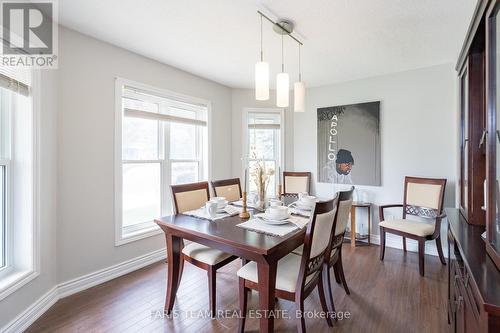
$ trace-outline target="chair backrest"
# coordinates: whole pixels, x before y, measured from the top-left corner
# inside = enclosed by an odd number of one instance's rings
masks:
[[[332,255],[334,254],[334,250],[342,246],[344,236],[349,220],[349,215],[351,211],[353,200],[353,196],[354,186],[352,186],[350,190],[344,191],[340,191],[338,194],[339,198],[338,199],[337,212],[334,223],[334,232],[332,236],[331,245]]]
[[[290,172],[284,171],[283,174],[284,181],[283,192],[285,194],[297,194],[303,192],[309,193],[310,189],[310,185],[311,173],[309,172]]]
[[[446,183],[446,179],[421,178],[415,177],[405,177],[405,182],[403,206],[403,218],[406,218],[406,215],[412,215],[427,218],[434,218],[442,213],[445,189]]]
[[[239,200],[242,196],[241,187],[239,178],[232,178],[234,179],[229,179],[214,181],[211,182],[214,192],[215,196],[220,197],[225,197],[229,201],[235,201]]]
[[[208,182],[204,181],[205,182],[192,183],[188,184],[176,185],[171,185],[172,196],[174,202],[175,214],[179,214],[188,211],[200,208],[209,200],[209,187]]]
[[[302,290],[304,285],[315,280],[319,277],[322,267],[322,265],[325,261],[325,256],[329,254],[331,240],[331,236],[333,232],[334,222],[337,210],[338,200],[338,195],[333,199],[317,203],[315,206],[311,221],[307,227],[304,243],[300,271],[296,290]]]

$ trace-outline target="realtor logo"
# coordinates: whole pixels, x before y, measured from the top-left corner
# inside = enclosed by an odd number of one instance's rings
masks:
[[[44,68],[56,68],[57,64],[57,58],[56,54],[57,46],[57,21],[55,20],[56,8],[56,3],[50,0],[40,1],[23,1],[3,0],[1,3],[2,35],[2,55],[0,59],[0,64],[6,66],[18,66]]]

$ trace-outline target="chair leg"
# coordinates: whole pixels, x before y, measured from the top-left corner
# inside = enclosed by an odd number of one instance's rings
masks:
[[[436,245],[438,253],[440,260],[443,265],[446,265],[446,261],[443,252],[442,248],[441,239],[439,235],[436,239]]]
[[[214,318],[216,313],[216,270],[213,266],[209,266],[209,268],[207,272],[208,276],[209,292],[209,297],[210,309],[212,318]]]
[[[384,260],[385,250],[385,231],[383,227],[381,227],[380,230],[380,260]]]
[[[343,269],[342,260],[342,254],[341,256],[342,251],[340,250],[338,259],[336,264],[338,268],[339,274],[341,280],[346,293],[349,295],[350,295],[350,293],[345,277]]]
[[[407,252],[406,243],[406,237],[403,236],[402,238],[403,242],[403,251],[406,252]]]
[[[419,264],[419,271],[421,276],[424,276],[424,264],[425,246],[425,239],[419,239],[418,242],[418,246]]]
[[[243,333],[244,331],[246,316],[247,309],[248,291],[246,287],[245,289],[245,281],[243,278],[239,278],[239,308],[240,306],[239,323],[238,332]]]
[[[328,326],[332,327],[333,325],[332,321],[331,320],[329,310],[326,301],[324,285],[323,274],[319,277],[318,282],[318,292],[323,312],[326,314],[326,319]],[[322,270],[322,274],[325,269],[329,269],[327,265],[324,265]]]
[[[340,276],[336,265],[335,263],[333,266],[333,268],[335,280],[339,285],[341,282]]]
[[[304,304],[303,300],[300,295],[297,294],[295,302],[297,310],[299,310],[300,317],[297,318],[297,329],[298,333],[305,333],[306,331],[304,313]]]
[[[331,266],[327,263],[326,266],[323,272],[322,273],[324,282],[323,286],[327,288],[328,295],[328,300],[332,313],[335,313],[335,309],[334,304],[332,291],[331,284],[331,279],[330,270]],[[337,318],[336,314],[334,318],[337,322]]]

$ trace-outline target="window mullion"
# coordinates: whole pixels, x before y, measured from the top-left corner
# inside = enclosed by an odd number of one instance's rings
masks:
[[[166,122],[163,124],[164,134],[164,154],[163,171],[165,176],[162,181],[163,181],[163,187],[166,195],[163,201],[165,205],[165,214],[171,214],[173,211],[172,201],[171,194],[169,188],[171,184],[172,174],[172,168],[170,156],[170,123]]]

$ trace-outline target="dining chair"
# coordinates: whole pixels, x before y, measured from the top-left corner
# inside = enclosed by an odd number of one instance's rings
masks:
[[[322,277],[323,264],[330,253],[331,236],[337,208],[338,196],[333,199],[316,204],[314,211],[305,233],[303,254],[300,256],[290,253],[278,261],[276,276],[276,297],[295,302],[296,308],[300,313],[304,313],[304,301],[317,285],[321,304],[324,313],[328,313],[325,293]],[[251,261],[236,271],[239,278],[239,300],[240,306],[239,333],[244,331],[247,308],[248,291],[259,290],[257,264]],[[304,315],[297,317],[297,328],[299,332],[306,332]],[[334,326],[328,314],[326,318],[328,326]]]
[[[179,283],[182,275],[184,260],[198,267],[207,271],[209,290],[209,301],[211,314],[214,318],[216,311],[216,271],[220,268],[237,258],[237,257],[216,249],[211,248],[191,241],[189,244],[183,247],[180,266],[180,272]],[[171,185],[171,190],[175,208],[175,215],[203,207],[209,199],[209,187],[208,182],[195,183],[178,185]]]
[[[241,189],[240,180],[239,178],[235,178],[231,179],[227,179],[215,181],[212,181],[211,184],[214,191],[215,196],[220,197],[225,197],[229,201],[238,201],[242,197],[242,193]]]
[[[440,233],[441,221],[446,215],[442,213],[446,181],[446,179],[441,179],[410,177],[405,177],[403,204],[395,204],[380,206],[379,209],[380,224],[379,222],[381,243],[380,246],[380,260],[384,260],[385,250],[385,243],[386,233],[390,233],[402,236],[403,242],[403,249],[406,253],[406,238],[414,239],[418,241],[419,268],[420,275],[424,277],[424,266],[425,242],[431,240],[435,240],[440,260],[443,265],[447,265],[443,254]],[[385,220],[384,213],[384,209],[395,207],[402,207],[402,219]],[[422,220],[411,219],[407,219],[408,215],[420,218]]]
[[[331,252],[329,261],[325,263],[326,266],[323,272],[324,284],[328,290],[328,296],[332,311],[335,311],[333,299],[333,294],[331,284],[330,269],[333,268],[336,282],[343,285],[346,294],[350,295],[350,291],[348,287],[343,269],[342,258],[342,248],[344,237],[348,223],[353,200],[354,185],[350,190],[339,192],[339,196],[337,209],[337,213],[335,218],[332,238],[330,248],[331,248]]]
[[[284,195],[295,195],[299,193],[304,192],[309,193],[310,189],[311,172],[294,172],[284,171],[283,174],[284,181],[283,192]]]
[[[337,212],[335,216],[331,245],[331,250],[330,259],[325,263],[324,280],[324,286],[328,289],[328,293],[331,310],[334,311],[333,298],[331,283],[330,269],[333,268],[335,278],[337,283],[342,284],[346,293],[350,294],[349,288],[348,288],[343,269],[342,258],[342,246],[345,233],[348,223],[353,200],[352,198],[354,189],[353,185],[350,190],[344,191],[339,191],[338,198]],[[297,255],[302,255],[303,249],[303,245],[291,252]]]

